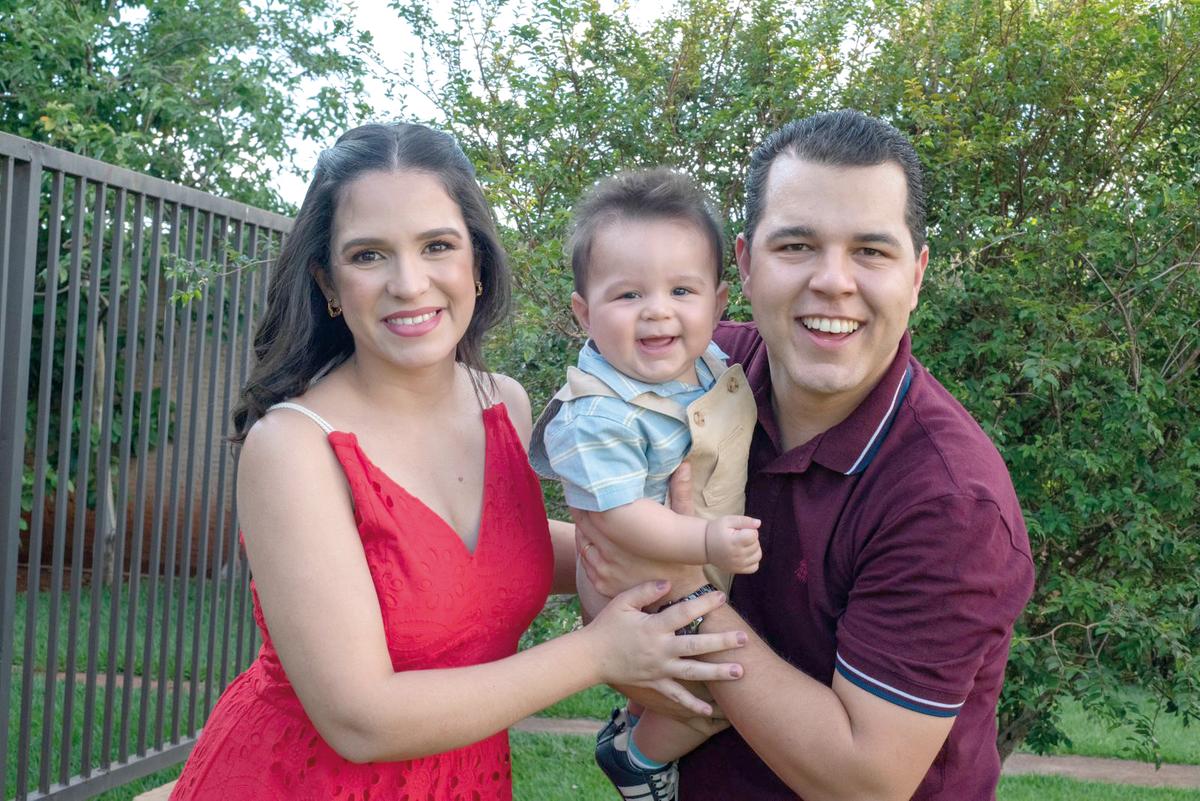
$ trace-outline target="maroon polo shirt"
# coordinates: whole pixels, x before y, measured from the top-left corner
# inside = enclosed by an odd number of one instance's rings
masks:
[[[993,798],[999,774],[995,712],[1015,619],[1031,595],[1034,571],[1025,527],[1007,469],[993,444],[958,402],[912,356],[907,332],[889,369],[859,407],[844,421],[800,447],[782,453],[773,408],[766,348],[754,324],[721,323],[714,338],[733,362],[742,363],[757,400],[759,416],[750,454],[746,512],[761,519],[762,559],[758,573],[735,578],[730,603],[778,654],[816,680],[830,685],[835,671],[869,693],[923,714],[956,718],[950,733],[914,797],[922,801],[982,801]],[[712,738],[682,761],[680,799],[796,799],[732,727]],[[794,726],[811,725],[801,714]]]

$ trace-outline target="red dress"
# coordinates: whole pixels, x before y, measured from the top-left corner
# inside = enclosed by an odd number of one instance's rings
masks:
[[[479,535],[474,553],[467,550],[459,536],[444,520],[384,474],[361,450],[354,434],[334,431],[327,435],[351,487],[358,529],[380,604],[389,652],[396,671],[464,666],[497,660],[516,653],[519,637],[540,610],[550,592],[553,556],[540,487],[502,403],[482,411],[486,437],[484,495]],[[170,799],[310,801],[453,801],[511,799],[511,770],[507,730],[454,751],[405,761],[356,764],[343,759],[321,738],[301,706],[274,650],[255,592],[254,614],[264,641],[255,662],[226,689],[207,722]]]

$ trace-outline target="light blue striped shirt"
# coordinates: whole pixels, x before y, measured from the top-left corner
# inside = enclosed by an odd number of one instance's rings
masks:
[[[577,366],[607,384],[619,397],[589,396],[566,401],[545,428],[544,446],[552,469],[562,483],[568,506],[587,511],[605,511],[646,497],[662,503],[666,498],[669,478],[692,447],[688,425],[672,417],[633,405],[630,400],[649,391],[679,403],[683,409],[711,388],[716,379],[702,359],[695,360],[700,386],[677,381],[654,384],[641,382],[619,372],[588,342],[581,350]],[[724,362],[727,356],[711,341],[706,352]]]

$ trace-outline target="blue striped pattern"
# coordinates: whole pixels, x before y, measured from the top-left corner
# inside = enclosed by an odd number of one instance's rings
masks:
[[[908,364],[894,392],[892,400],[885,414],[858,458],[845,475],[855,475],[864,471],[874,458],[886,436],[893,422],[901,404],[909,389],[912,378],[912,366]]]
[[[586,511],[605,511],[644,498],[664,502],[670,477],[690,449],[691,439],[687,426],[675,418],[632,405],[632,399],[649,392],[673,400],[684,408],[711,388],[716,379],[701,358],[695,362],[701,387],[676,381],[659,384],[643,383],[618,372],[589,342],[581,351],[577,367],[605,382],[619,397],[590,396],[567,401],[546,427],[544,442],[551,468],[563,485],[567,505]],[[724,360],[725,354],[711,342],[707,352]]]
[[[939,717],[956,717],[964,702],[949,704],[930,700],[905,692],[876,679],[853,667],[838,652],[836,664],[837,671],[847,680],[864,690],[893,704],[927,715]]]

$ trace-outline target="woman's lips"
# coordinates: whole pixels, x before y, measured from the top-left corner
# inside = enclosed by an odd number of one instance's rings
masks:
[[[421,336],[431,331],[437,327],[442,317],[443,310],[426,308],[398,313],[389,316],[383,320],[384,325],[393,333],[405,337],[412,337]]]

